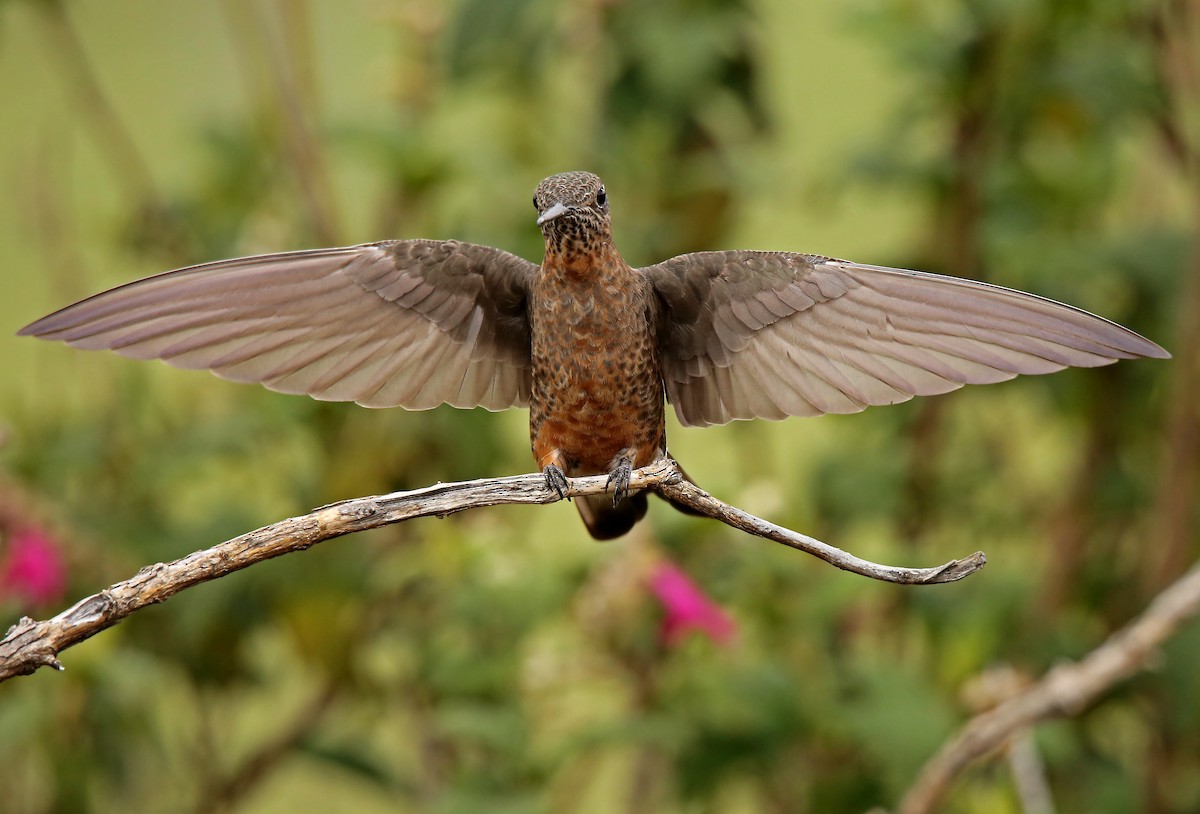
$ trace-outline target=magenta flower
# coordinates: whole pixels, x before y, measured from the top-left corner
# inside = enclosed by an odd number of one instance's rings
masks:
[[[675,646],[692,630],[707,636],[714,642],[723,645],[730,644],[736,633],[735,624],[727,614],[707,597],[683,571],[670,564],[660,564],[654,568],[649,577],[649,586],[663,606],[664,612],[662,631],[663,640],[669,646]]]
[[[33,604],[47,604],[61,597],[66,589],[66,570],[62,555],[57,545],[49,535],[35,528],[26,528],[13,533],[8,541],[7,555],[0,565],[0,595],[11,593],[22,597]]]

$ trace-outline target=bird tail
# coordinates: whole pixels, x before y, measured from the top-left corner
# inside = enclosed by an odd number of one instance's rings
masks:
[[[622,536],[630,531],[634,525],[644,517],[648,508],[646,493],[640,492],[625,498],[616,506],[612,505],[611,495],[607,494],[575,497],[574,503],[585,525],[593,538],[599,540],[609,540]],[[692,508],[660,495],[667,502],[678,511],[691,516],[706,516]],[[677,467],[685,479],[694,484],[694,480],[676,463]]]
[[[581,517],[591,536],[598,540],[607,540],[619,537],[630,531],[636,522],[645,516],[648,505],[645,493],[638,493],[625,498],[617,505],[613,507],[611,494],[605,494],[575,497],[574,502]]]

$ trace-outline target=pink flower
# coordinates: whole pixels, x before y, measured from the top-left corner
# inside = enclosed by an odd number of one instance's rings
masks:
[[[710,600],[683,571],[670,564],[660,564],[650,573],[649,582],[650,588],[661,603],[665,612],[662,630],[663,641],[669,646],[675,646],[692,630],[707,636],[716,643],[724,645],[731,642],[736,632],[734,622],[721,608]]]
[[[26,528],[13,533],[8,541],[6,558],[0,565],[0,594],[11,592],[35,604],[47,604],[61,597],[66,589],[65,565],[60,550],[50,536],[35,528]]]

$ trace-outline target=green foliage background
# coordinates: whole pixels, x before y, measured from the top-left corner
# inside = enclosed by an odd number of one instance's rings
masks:
[[[531,471],[524,413],[374,411],[283,396],[197,374],[13,337],[19,326],[80,296],[163,269],[235,255],[399,237],[456,237],[541,257],[529,194],[543,175],[585,167],[606,177],[621,249],[637,265],[685,251],[729,247],[796,250],[977,277],[1059,298],[1127,324],[1168,347],[1177,358],[1027,379],[851,416],[669,431],[673,451],[701,485],[724,499],[877,561],[930,565],[983,548],[990,565],[962,584],[918,589],[876,584],[657,504],[634,536],[605,546],[588,541],[570,506],[486,509],[345,538],[191,590],[65,653],[66,674],[45,671],[0,686],[0,808],[6,811],[855,812],[895,804],[926,757],[974,711],[968,690],[985,671],[1004,666],[1029,679],[1096,646],[1197,557],[1200,88],[1186,71],[1200,51],[1195,3],[1127,0],[870,0],[664,0],[660,2],[516,0],[164,3],[147,0],[9,0],[0,4],[0,364],[0,486],[6,506],[48,526],[69,552],[70,594],[52,608],[0,604],[6,619],[46,615],[139,569],[332,500],[452,480]],[[1060,811],[1194,812],[1200,808],[1200,630],[1193,624],[1174,640],[1153,670],[1116,689],[1089,711],[1037,729],[1036,740]],[[739,640],[725,649],[698,638],[667,650],[643,578],[648,558],[672,558],[737,619]],[[971,769],[950,793],[946,812],[1018,812],[1012,777],[1001,760]]]

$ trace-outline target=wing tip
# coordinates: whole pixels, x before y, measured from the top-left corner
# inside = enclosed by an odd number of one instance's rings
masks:
[[[1164,348],[1160,346],[1147,338],[1146,342],[1148,347],[1141,355],[1146,358],[1165,360],[1169,360],[1173,358],[1172,354]]]
[[[41,338],[57,329],[49,322],[54,315],[45,316],[28,324],[18,330],[15,335],[19,337],[30,336]]]
[[[1171,353],[1153,341],[1116,323],[1110,323],[1123,330],[1124,334],[1122,338],[1126,340],[1118,344],[1114,342],[1107,343],[1116,352],[1110,356],[1114,362],[1127,359],[1149,359],[1168,360],[1173,358]]]

